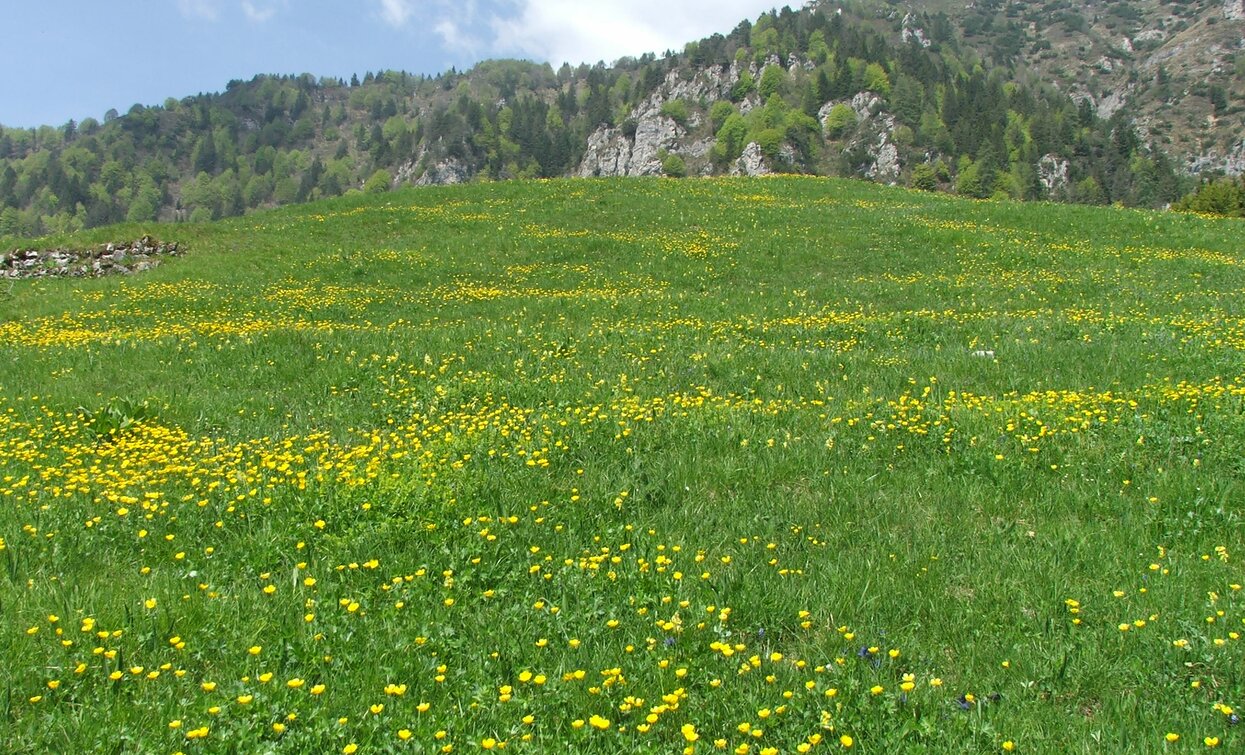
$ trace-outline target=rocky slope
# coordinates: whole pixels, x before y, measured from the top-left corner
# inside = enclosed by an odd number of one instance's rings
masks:
[[[347,82],[304,75],[231,82],[222,94],[201,95],[57,127],[0,130],[0,237],[56,233],[126,220],[203,220],[354,191],[516,177],[758,174],[775,171],[853,176],[974,195],[1163,207],[1193,186],[1199,176],[1245,171],[1245,0],[1111,0],[1024,2],[1016,0],[813,0],[798,11],[785,8],[694,43],[678,54],[621,59],[611,66],[552,67],[520,61],[485,61],[466,73],[450,72],[432,79],[388,71]]]
[[[1013,66],[1019,74],[1050,83],[1073,98],[1090,102],[1100,117],[1107,118],[1121,111],[1136,125],[1142,138],[1164,146],[1190,174],[1219,171],[1235,176],[1245,172],[1245,0],[1102,0],[1031,2],[1027,0],[909,0],[897,3],[869,0],[860,9],[899,36],[914,35],[928,43],[930,27],[946,23],[990,64]]]

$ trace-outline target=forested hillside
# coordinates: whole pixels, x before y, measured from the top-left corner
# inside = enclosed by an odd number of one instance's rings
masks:
[[[1178,199],[1190,186],[1173,157],[1140,132],[1126,108],[1106,114],[1092,100],[1044,84],[1015,56],[982,54],[979,27],[966,37],[963,20],[941,12],[914,12],[867,3],[842,9],[836,3],[774,12],[665,55],[559,69],[520,61],[488,61],[467,71],[424,77],[389,71],[344,81],[311,76],[264,76],[229,83],[223,93],[202,94],[54,127],[0,130],[0,237],[56,233],[121,221],[202,220],[359,190],[384,191],[398,185],[545,176],[794,172],[863,177],[980,197],[1000,196],[1156,207]]]

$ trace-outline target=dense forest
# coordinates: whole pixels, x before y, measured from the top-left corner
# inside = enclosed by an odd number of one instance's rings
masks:
[[[706,155],[662,154],[667,175],[726,173],[749,144],[757,144],[774,171],[867,176],[873,160],[849,102],[867,91],[891,119],[887,138],[897,147],[900,183],[976,196],[1164,207],[1191,188],[1162,150],[1144,141],[1121,110],[1104,119],[1087,100],[1077,101],[993,58],[988,61],[963,42],[962,31],[940,13],[899,22],[814,7],[768,13],[731,31],[688,44],[682,52],[574,68],[501,60],[429,78],[390,71],[344,80],[299,76],[263,76],[230,82],[223,93],[203,94],[53,127],[0,130],[0,236],[34,236],[124,221],[205,220],[357,190],[382,191],[403,183],[561,176],[576,173],[591,135],[606,127],[634,136],[637,108],[672,80],[688,81],[714,67],[732,80],[727,97],[665,100],[660,111],[689,135],[712,144]],[[1041,179],[1042,162],[1065,166],[1058,182]],[[918,24],[920,35],[904,32]]]

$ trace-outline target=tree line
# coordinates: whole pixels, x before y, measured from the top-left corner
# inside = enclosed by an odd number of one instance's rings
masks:
[[[707,159],[711,172],[724,172],[753,141],[777,170],[835,175],[866,175],[871,163],[850,98],[866,91],[896,123],[890,138],[898,149],[903,181],[918,188],[947,190],[974,197],[1005,197],[1158,207],[1178,199],[1189,188],[1161,149],[1142,140],[1122,112],[1102,119],[1090,104],[1021,77],[1009,66],[982,59],[963,43],[946,15],[927,14],[918,19],[927,38],[902,41],[895,26],[855,14],[784,8],[664,55],[561,68],[513,60],[486,61],[463,73],[453,70],[434,77],[387,71],[344,80],[309,76],[262,76],[229,83],[224,92],[198,95],[53,127],[0,130],[0,235],[27,236],[65,232],[123,221],[200,221],[236,215],[258,208],[335,196],[353,190],[384,191],[396,180],[415,181],[431,166],[450,160],[467,176],[479,179],[562,176],[576,171],[590,135],[603,126],[634,135],[633,111],[673,73],[687,79],[712,66],[741,72],[727,98],[714,102],[668,101],[662,114],[714,141]],[[1041,178],[1043,160],[1067,166],[1057,185]],[[668,174],[687,173],[687,162],[679,155],[663,155]]]

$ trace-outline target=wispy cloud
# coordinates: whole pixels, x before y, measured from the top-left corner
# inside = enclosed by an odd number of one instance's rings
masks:
[[[621,57],[681,50],[686,43],[717,32],[728,33],[743,19],[753,19],[773,6],[773,0],[596,0],[587,3],[582,0],[373,0],[377,18],[395,30],[418,26],[437,35],[444,51],[457,57],[520,56],[552,63],[611,62]]]
[[[595,0],[588,4],[580,0],[519,0],[513,14],[493,14],[490,22],[494,36],[495,53],[524,55],[555,64],[604,61],[609,62],[625,56],[638,56],[647,52],[661,53],[668,49],[681,50],[686,43],[716,33],[728,33],[743,19],[753,19],[773,6],[773,0],[621,0]]]
[[[452,52],[459,52],[473,54],[480,47],[480,41],[472,35],[464,31],[458,23],[449,19],[443,19],[434,25],[434,30],[441,39],[445,47]]]
[[[436,0],[438,18],[432,29],[441,39],[445,48],[450,52],[474,57],[488,46],[485,36],[488,29],[487,24],[481,27],[477,0]]]
[[[278,10],[278,4],[272,4],[256,3],[249,0],[242,0],[241,7],[248,20],[255,23],[263,23],[275,16]]]
[[[380,0],[380,16],[383,21],[393,27],[403,27],[413,14],[415,9],[412,0]]]
[[[192,19],[215,21],[219,16],[219,12],[218,3],[214,0],[178,0],[178,7],[183,16]]]

